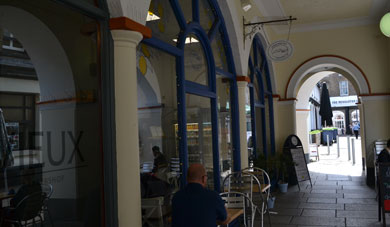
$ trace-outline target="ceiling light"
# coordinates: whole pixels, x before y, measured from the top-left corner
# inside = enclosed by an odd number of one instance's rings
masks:
[[[252,6],[249,0],[241,0],[241,5],[242,9],[246,12],[250,10]]]
[[[200,42],[196,39],[192,37],[187,37],[185,41],[185,44],[196,43]],[[177,39],[173,39],[174,42],[177,42]]]
[[[150,11],[149,10],[147,16],[146,21],[151,21],[158,20],[161,18],[159,17],[152,12]]]
[[[382,18],[380,22],[380,29],[383,34],[388,37],[390,37],[390,13],[386,13]]]

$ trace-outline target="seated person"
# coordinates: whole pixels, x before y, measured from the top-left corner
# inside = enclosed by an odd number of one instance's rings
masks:
[[[381,151],[379,155],[378,156],[377,162],[390,162],[390,138],[387,142],[387,147]]]
[[[188,185],[183,189],[177,192],[172,199],[172,227],[215,227],[218,220],[222,224],[226,224],[228,220],[227,213],[224,202],[217,192],[206,189],[207,177],[204,167],[200,164],[193,164],[188,168],[187,177]]]
[[[152,149],[153,154],[154,158],[154,167],[152,171],[153,173],[157,173],[157,171],[163,169],[161,168],[166,168],[168,165],[167,161],[164,155],[160,152],[160,148],[157,146],[153,146]]]

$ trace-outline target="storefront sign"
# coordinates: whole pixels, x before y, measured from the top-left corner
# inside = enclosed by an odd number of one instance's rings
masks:
[[[278,61],[276,62],[284,61],[291,57],[293,53],[293,46],[290,41],[284,40],[278,40],[270,45],[267,50],[267,57],[273,61]]]
[[[343,107],[352,106],[356,106],[356,103],[358,103],[358,100],[357,96],[346,96],[344,97],[330,97],[331,105],[331,107]]]

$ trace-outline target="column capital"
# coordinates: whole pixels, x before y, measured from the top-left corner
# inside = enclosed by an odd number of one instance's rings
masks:
[[[132,45],[136,46],[141,41],[143,36],[142,35],[141,33],[136,31],[122,30],[112,30],[111,33],[114,41],[114,45],[117,43],[121,43],[125,44],[128,43],[128,45]]]
[[[243,82],[244,81],[248,83],[252,82],[251,81],[249,77],[247,76],[243,76],[237,75],[236,78],[237,82],[242,81]]]
[[[111,18],[109,22],[110,29],[113,31],[114,30],[121,30],[136,31],[140,33],[141,33],[144,38],[150,38],[152,37],[152,33],[151,29],[141,24],[126,17],[118,17],[116,18]]]

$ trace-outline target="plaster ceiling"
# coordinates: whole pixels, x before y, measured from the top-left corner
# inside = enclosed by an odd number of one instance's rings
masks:
[[[292,32],[329,29],[356,26],[379,23],[380,18],[388,11],[390,10],[390,1],[386,0],[305,0],[252,0],[254,4],[258,7],[261,13],[265,18],[279,16],[290,16],[298,18],[293,23]],[[287,32],[289,26],[274,25],[276,26],[272,26],[276,32],[281,33]]]

